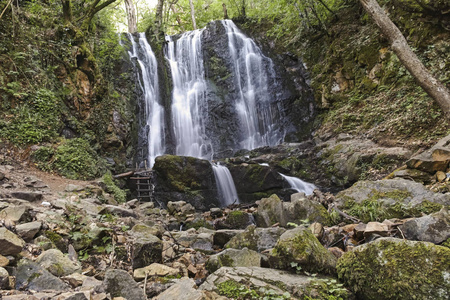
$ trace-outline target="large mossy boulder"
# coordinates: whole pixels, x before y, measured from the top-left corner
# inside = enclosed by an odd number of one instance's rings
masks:
[[[239,198],[241,202],[250,202],[258,200],[264,197],[268,197],[274,193],[280,191],[285,187],[285,183],[282,177],[270,167],[254,163],[252,164],[243,163],[238,165],[229,165],[228,167],[233,178]]]
[[[338,261],[337,268],[339,279],[357,295],[358,299],[368,300],[389,299],[429,299],[437,300],[450,299],[450,249],[425,242],[417,242],[391,238],[382,238],[370,243],[355,248],[352,252],[345,253]]]
[[[351,187],[338,193],[336,197],[339,209],[345,210],[349,214],[359,218],[364,222],[374,221],[375,220],[380,221],[391,218],[401,218],[413,216],[419,216],[439,211],[443,207],[450,207],[450,194],[435,193],[425,188],[425,186],[419,183],[402,179],[394,179],[390,180],[368,181],[360,181],[356,183]]]
[[[155,173],[155,189],[154,194],[155,200],[166,204],[170,201],[184,201],[192,205],[199,210],[209,210],[210,208],[220,206],[218,199],[215,179],[211,163],[209,161],[192,157],[169,155],[164,155],[156,158],[153,169]]]
[[[262,228],[258,228],[254,225],[252,225],[247,227],[245,231],[237,234],[233,237],[230,240],[225,246],[227,248],[241,249],[246,248],[256,251],[261,252],[265,250],[273,248],[276,244],[279,238],[286,230],[286,229],[279,227]]]
[[[243,211],[237,210],[233,211],[231,211],[224,220],[217,221],[216,226],[215,224],[216,229],[244,229],[248,226],[253,224],[253,219],[252,215]]]
[[[300,269],[314,273],[335,274],[336,270],[336,257],[323,247],[317,238],[312,233],[309,229],[299,226],[282,234],[277,243],[270,254],[269,261],[271,267],[279,269]]]
[[[291,195],[291,202],[283,202],[276,194],[272,195],[268,198],[261,199],[257,212],[255,215],[256,223],[259,227],[269,227],[277,223],[284,228],[289,223],[301,224],[307,222],[317,222],[327,226],[332,224],[331,219],[327,211],[323,205],[319,203],[306,198],[305,193],[298,193]]]
[[[261,266],[261,256],[255,251],[248,249],[244,249],[240,250],[236,249],[227,249],[219,253],[211,256],[210,256],[205,266],[208,271],[212,273],[222,267],[250,267],[254,266],[259,267]]]
[[[199,288],[200,290],[213,291],[230,299],[333,299],[338,299],[347,300],[354,299],[352,294],[333,279],[324,277],[319,278],[315,277],[295,274],[280,270],[257,267],[222,267],[209,276],[206,280]]]

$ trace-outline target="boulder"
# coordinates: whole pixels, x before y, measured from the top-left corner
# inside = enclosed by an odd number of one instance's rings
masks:
[[[271,267],[279,269],[297,269],[299,267],[309,272],[316,273],[335,274],[336,258],[326,249],[322,245],[317,238],[313,235],[309,229],[300,226],[290,230],[288,230],[281,235],[277,243],[270,254],[269,261]]]
[[[39,265],[47,270],[54,275],[60,277],[69,275],[77,272],[81,272],[81,264],[77,261],[73,261],[70,259],[59,250],[55,249],[50,249],[45,251],[37,257],[36,261]]]
[[[284,211],[283,203],[277,195],[273,194],[269,198],[265,198],[261,199],[257,212],[255,216],[256,224],[259,227],[269,227],[276,223],[280,223],[287,224],[286,219]]]
[[[406,239],[410,240],[423,241],[430,242],[436,244],[440,244],[447,240],[450,236],[450,214],[447,209],[443,208],[442,210],[436,213],[418,218],[414,218],[406,221],[400,228],[402,231]]]
[[[446,172],[449,167],[450,159],[450,135],[449,135],[442,139],[435,145],[430,149],[424,152],[413,157],[406,163],[408,167],[412,169],[417,169],[431,174],[435,174],[438,171]]]
[[[348,213],[360,218],[364,223],[375,219],[379,221],[392,218],[401,218],[411,216],[421,216],[423,212],[427,214],[438,211],[444,206],[450,206],[450,194],[435,193],[427,189],[420,183],[402,179],[394,179],[390,180],[368,181],[359,181],[349,188],[336,194],[336,200],[339,208],[344,210]]]
[[[191,204],[187,203],[184,201],[179,201],[175,202],[169,201],[167,205],[167,209],[170,214],[173,215],[179,214],[182,215],[192,214],[195,213],[195,209]]]
[[[143,268],[135,269],[133,273],[133,276],[135,280],[142,280],[146,278],[146,276],[152,277],[156,276],[160,277],[171,276],[175,277],[174,276],[178,275],[179,271],[178,269],[175,269],[165,265],[157,263],[155,263]]]
[[[209,161],[192,157],[169,155],[164,155],[156,158],[153,168],[155,176],[155,189],[153,194],[155,201],[167,204],[170,201],[184,201],[191,204],[195,209],[204,211],[214,207],[220,206],[217,195],[217,191],[212,166]]]
[[[165,229],[158,225],[153,226],[149,226],[144,224],[138,224],[134,226],[133,226],[129,233],[130,234],[136,237],[140,237],[149,235],[154,236],[161,238],[164,230]]]
[[[432,177],[433,176],[428,173],[419,170],[413,169],[402,169],[393,172],[393,176],[397,178],[401,178],[411,180],[425,184],[428,184],[432,182]]]
[[[182,232],[175,232],[171,234],[177,242],[184,247],[188,248],[192,248],[198,250],[208,251],[212,251],[213,247],[214,231],[206,229],[202,232],[198,233],[192,229]]]
[[[223,229],[215,231],[214,235],[213,242],[214,245],[220,247],[218,248],[223,248],[233,237],[240,233],[244,233],[244,230],[236,230]]]
[[[301,224],[305,222],[305,221],[311,223],[316,222],[320,223],[325,226],[331,225],[331,219],[325,207],[321,204],[319,202],[307,199],[304,193],[297,193],[292,195],[291,196],[291,202],[284,202],[283,204],[285,212],[285,218],[286,224],[279,224],[282,226],[286,226],[287,223],[292,223]]]
[[[9,283],[9,274],[6,269],[5,269],[2,267],[0,267],[0,290],[5,289],[6,289],[10,288]]]
[[[11,196],[15,198],[25,200],[31,202],[42,200],[43,196],[43,194],[39,192],[18,191],[17,191],[11,193]]]
[[[0,267],[4,267],[9,265],[10,260],[6,257],[2,255],[0,255]]]
[[[124,270],[112,269],[106,270],[105,276],[103,282],[104,289],[106,293],[108,293],[113,297],[122,297],[128,300],[145,300],[146,297],[144,292],[133,279],[131,275]]]
[[[216,223],[215,225],[216,229],[244,229],[248,226],[253,224],[253,216],[243,211],[237,210],[234,211],[232,211],[226,216],[225,220],[221,220]]]
[[[207,270],[211,273],[224,266],[227,267],[244,267],[261,266],[261,255],[254,251],[245,248],[241,250],[233,249],[227,249],[215,255],[210,256],[205,266]]]
[[[158,237],[148,234],[144,236],[136,237],[132,243],[131,256],[133,269],[141,268],[149,265],[153,263],[158,263],[162,262],[162,241]]]
[[[0,255],[5,255],[3,256],[11,255],[15,255],[21,252],[23,247],[25,243],[22,239],[15,234],[4,227],[0,227]]]
[[[286,230],[286,229],[278,227],[268,228],[258,228],[254,225],[252,225],[247,227],[245,231],[234,236],[225,246],[227,248],[241,249],[246,248],[259,252],[269,249],[273,248],[276,244],[279,238]]]
[[[429,299],[437,300],[450,298],[450,252],[449,248],[435,245],[431,243],[410,241],[392,238],[381,238],[372,242],[356,247],[353,251],[345,253],[338,261],[337,268],[339,279],[348,287],[356,293],[358,299],[399,299],[400,294],[402,299]]]
[[[342,300],[354,299],[351,293],[338,285],[336,281],[325,277],[317,278],[309,276],[293,274],[286,271],[257,267],[222,267],[209,276],[206,280],[199,288],[200,290],[213,291],[232,299],[236,299],[241,295],[253,295],[252,299],[344,299]]]
[[[55,276],[36,263],[26,260],[22,260],[19,264],[16,271],[16,289],[19,290],[25,289],[37,291],[53,290],[58,291],[67,291],[70,287],[60,279]]]
[[[19,236],[24,240],[28,242],[32,240],[42,227],[42,223],[38,221],[34,221],[36,222],[32,222],[21,224],[16,226],[16,231]]]
[[[152,299],[155,300],[171,300],[175,299],[192,300],[201,300],[205,299],[202,291],[195,289],[196,285],[193,279],[182,279],[173,285],[162,293]]]
[[[15,223],[22,222],[26,222],[31,219],[30,216],[29,212],[30,208],[28,205],[10,205],[2,210],[1,209],[0,215],[0,219],[11,221]]]
[[[123,217],[131,217],[135,218],[137,217],[136,213],[132,210],[124,207],[111,205],[104,205],[103,209],[98,213],[100,214],[104,214],[108,213],[116,215]]]
[[[242,164],[238,165],[229,165],[228,167],[234,181],[235,185],[240,201],[244,203],[258,200],[263,197],[267,197],[276,192],[284,188],[284,179],[274,170],[268,166],[257,164]]]

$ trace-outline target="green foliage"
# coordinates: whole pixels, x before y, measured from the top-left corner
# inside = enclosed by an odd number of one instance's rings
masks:
[[[107,172],[103,175],[102,180],[106,186],[106,190],[110,193],[114,195],[114,198],[117,202],[122,203],[126,202],[126,192],[118,187],[115,183],[112,176],[110,172]]]
[[[74,139],[66,140],[56,149],[52,164],[52,168],[58,171],[62,175],[72,179],[92,179],[104,172],[105,168],[104,162],[99,158],[97,154],[92,148],[87,141],[81,138],[76,138]]]
[[[217,285],[219,294],[233,299],[240,300],[284,300],[291,299],[291,295],[287,292],[281,295],[277,293],[272,289],[260,288],[256,290],[250,286],[231,280],[227,280]]]
[[[0,133],[0,136],[8,139],[12,142],[19,145],[28,144],[36,144],[45,141],[49,141],[58,136],[58,132],[62,124],[60,117],[60,99],[52,92],[46,89],[40,89],[32,96],[27,98],[27,100],[20,104],[15,108],[11,110],[12,116],[0,127],[3,127]]]

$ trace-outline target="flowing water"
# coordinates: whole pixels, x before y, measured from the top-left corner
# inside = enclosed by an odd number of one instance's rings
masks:
[[[231,20],[223,20],[222,23],[225,28],[228,39],[228,46],[233,67],[235,87],[237,91],[236,100],[236,108],[240,121],[242,133],[241,147],[248,150],[264,146],[273,146],[282,142],[284,135],[279,129],[276,122],[280,117],[278,109],[273,109],[270,101],[272,96],[270,83],[274,84],[274,79],[275,75],[273,63],[271,59],[264,56],[261,50],[252,39],[243,34]]]
[[[150,168],[153,166],[156,157],[165,154],[165,148],[164,107],[159,103],[160,99],[156,58],[145,36],[145,33],[139,33],[139,43],[137,43],[132,35],[128,33],[128,38],[131,42],[133,48],[128,52],[131,59],[136,59],[141,71],[138,77],[138,83],[143,95],[145,124],[141,129],[140,136],[144,135],[148,146],[147,160]]]
[[[172,76],[173,86],[171,111],[173,123],[172,125],[175,136],[176,154],[184,156],[191,156],[211,160],[213,153],[211,143],[205,133],[205,119],[207,115],[206,90],[207,86],[206,84],[201,41],[201,37],[203,30],[196,30],[182,34],[175,42],[171,36],[167,37],[168,45],[166,49],[166,57],[169,62]]]
[[[230,172],[227,167],[223,166],[219,164],[213,164],[213,168],[214,174],[218,188],[221,206],[224,207],[234,203],[239,203],[239,199],[237,193],[233,179]]]
[[[288,183],[292,189],[293,189],[300,193],[301,192],[305,193],[307,195],[311,195],[316,187],[315,185],[304,181],[296,177],[287,176],[283,174],[279,173]]]

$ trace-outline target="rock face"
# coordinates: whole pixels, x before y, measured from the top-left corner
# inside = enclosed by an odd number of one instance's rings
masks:
[[[418,218],[416,218],[406,221],[401,227],[402,230],[405,236],[408,240],[413,240],[431,242],[436,244],[440,244],[450,238],[450,213],[445,208],[440,211],[436,213]]]
[[[359,299],[398,299],[399,295],[404,299],[426,299],[441,300],[450,298],[450,279],[448,275],[450,271],[450,249],[425,242],[416,242],[390,238],[382,238],[373,242],[356,247],[353,252],[348,252],[339,259],[337,266],[338,276],[350,289],[354,291]]]
[[[374,204],[379,205],[378,212],[383,211],[384,213],[382,217],[387,219],[396,217],[398,218],[416,215],[420,216],[422,212],[425,213],[431,213],[440,210],[442,206],[450,206],[450,194],[434,193],[426,189],[422,184],[402,179],[393,179],[391,180],[367,181],[360,181],[356,183],[350,188],[338,193],[336,197],[339,207],[348,211],[355,207]]]
[[[230,54],[228,36],[222,22],[216,21],[208,24],[202,35],[202,48],[204,53],[205,71],[207,83],[207,96],[209,117],[205,125],[207,137],[212,137],[213,148],[219,157],[231,156],[233,150],[241,149],[242,147],[239,143],[242,139],[242,125],[237,113],[236,100],[241,97],[237,82],[239,79],[234,71],[236,62]],[[262,57],[261,73],[267,70],[270,73],[267,84],[269,99],[275,130],[285,132],[287,141],[296,140],[310,136],[312,128],[310,124],[315,115],[315,107],[311,89],[306,83],[306,73],[301,62],[297,60],[293,63],[297,65],[286,68],[276,61],[272,64],[268,57],[277,57],[265,52],[266,57]],[[297,67],[295,74],[299,80],[294,82],[286,70]],[[259,110],[259,103],[255,102],[255,108]],[[244,78],[244,72],[239,75]],[[256,95],[257,99],[261,98]]]
[[[204,290],[213,291],[224,294],[230,298],[237,297],[232,294],[233,288],[237,291],[263,291],[262,295],[258,295],[258,299],[264,299],[264,291],[271,291],[281,299],[291,299],[290,297],[302,298],[306,296],[311,297],[311,299],[327,299],[328,291],[326,280],[322,279],[289,273],[285,271],[256,267],[222,267],[207,278],[206,282],[201,285],[199,289]],[[342,299],[351,299],[351,294],[345,290],[341,290],[338,296]]]
[[[106,292],[111,294],[112,297],[122,297],[129,300],[145,300],[146,297],[144,292],[133,279],[125,270],[112,269],[105,272],[105,277],[103,283]]]
[[[276,245],[270,254],[269,261],[271,267],[282,269],[292,269],[292,263],[296,263],[295,267],[299,266],[304,270],[315,273],[335,274],[336,258],[328,250],[324,248],[314,235],[307,229],[300,226],[294,229],[289,230],[282,234]]]
[[[250,267],[254,266],[258,267],[261,266],[261,259],[260,255],[256,252],[252,250],[246,249],[239,250],[235,249],[227,249],[217,254],[211,256],[206,263],[206,269],[211,273],[224,266],[227,267]]]
[[[407,161],[407,166],[412,169],[416,169],[422,171],[432,174],[434,174],[438,171],[446,172],[449,167],[450,159],[450,134],[444,138],[440,140],[437,144],[430,149],[420,154],[413,157]]]
[[[156,158],[154,168],[155,176],[155,187],[154,196],[157,201],[167,204],[170,201],[184,201],[192,205],[199,210],[209,210],[210,208],[219,206],[216,185],[213,171],[211,163],[206,160],[199,159],[191,157],[186,157],[170,155],[165,155]]]
[[[4,227],[0,227],[0,255],[5,255],[3,256],[11,255],[15,255],[19,253],[22,249],[22,248],[25,244],[25,242],[15,234]]]

